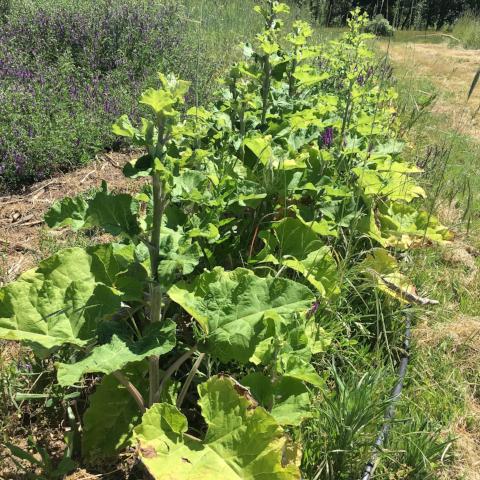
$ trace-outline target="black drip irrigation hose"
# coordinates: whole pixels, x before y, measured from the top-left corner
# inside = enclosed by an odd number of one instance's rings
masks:
[[[398,379],[393,389],[390,403],[384,415],[384,422],[375,442],[370,459],[366,465],[361,480],[370,480],[376,465],[379,453],[387,439],[395,413],[396,405],[401,395],[402,390],[410,356],[411,324],[411,311],[405,312],[405,335],[403,345],[403,354],[400,360],[400,364],[398,370]]]

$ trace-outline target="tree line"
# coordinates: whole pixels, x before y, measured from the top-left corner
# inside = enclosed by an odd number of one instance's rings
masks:
[[[372,17],[379,14],[383,15],[395,29],[427,29],[432,28],[439,29],[452,24],[464,13],[469,12],[480,13],[480,0],[290,0],[296,5],[309,8],[315,20],[325,26],[339,26],[344,25],[349,12],[353,8],[358,6],[367,11]]]

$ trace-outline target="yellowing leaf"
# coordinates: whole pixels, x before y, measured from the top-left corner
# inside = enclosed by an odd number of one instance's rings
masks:
[[[329,74],[325,72],[319,73],[312,68],[308,66],[304,66],[303,68],[297,70],[293,75],[299,82],[300,85],[309,87],[329,78]]]
[[[170,111],[175,103],[176,103],[176,99],[168,92],[162,89],[158,89],[148,88],[142,95],[140,99],[140,103],[151,107],[157,114],[161,112]]]
[[[272,417],[249,396],[247,390],[228,377],[214,377],[199,386],[199,401],[208,429],[204,439],[200,440],[187,434],[188,424],[183,414],[174,406],[164,403],[156,404],[145,413],[141,424],[134,430],[134,438],[138,443],[141,460],[155,480],[264,480],[299,480],[300,473],[292,458],[284,454],[287,448],[292,449],[282,429]]]
[[[416,294],[416,289],[412,282],[404,275],[399,271],[399,267],[396,259],[385,250],[380,248],[376,248],[370,253],[362,263],[362,267],[367,275],[369,275],[377,288],[388,295],[401,301],[408,303],[405,298],[405,294]]]
[[[255,156],[262,164],[266,165],[272,160],[273,156],[271,145],[271,138],[269,137],[256,136],[249,138],[245,139],[244,144]]]

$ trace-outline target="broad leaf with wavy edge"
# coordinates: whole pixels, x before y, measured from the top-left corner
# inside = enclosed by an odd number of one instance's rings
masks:
[[[298,218],[287,217],[273,224],[270,231],[263,231],[260,235],[265,244],[264,249],[259,253],[257,260],[278,264],[282,264],[301,274],[311,284],[316,288],[321,296],[328,297],[340,293],[337,275],[337,265],[328,246],[323,245],[320,237],[308,223]]]
[[[265,328],[264,315],[273,313],[287,320],[293,320],[296,315],[305,312],[312,304],[314,298],[309,288],[290,280],[258,277],[249,270],[239,268],[233,271],[226,271],[218,267],[197,277],[192,284],[179,283],[170,288],[168,294],[172,300],[180,305],[198,322],[204,333],[203,346],[209,353],[225,362],[232,360],[247,362],[260,341],[264,338],[262,334]]]
[[[99,321],[119,310],[122,293],[98,281],[106,275],[104,269],[94,254],[95,249],[70,248],[59,252],[46,260],[42,261],[36,269],[25,272],[18,280],[0,289],[0,339],[32,341],[48,349],[65,344],[84,345],[93,338]]]
[[[110,458],[127,445],[133,432],[133,427],[139,424],[141,419],[141,413],[137,404],[125,387],[112,375],[107,375],[102,380],[89,400],[89,406],[83,417],[82,450],[82,456],[90,460],[102,458]],[[143,395],[147,389],[147,382],[145,376],[147,369],[145,365],[141,363],[130,366],[128,370],[124,371],[125,376],[133,382]]]
[[[124,335],[114,333],[108,343],[96,346],[86,358],[73,364],[59,363],[57,374],[59,384],[63,386],[73,385],[81,379],[85,373],[100,373],[109,374],[122,369],[130,363],[137,362],[152,355],[162,355],[169,352],[175,347],[176,339],[175,335],[176,324],[169,320],[165,322],[153,324],[147,327],[142,338],[133,341]]]
[[[142,422],[134,431],[134,438],[139,444],[140,458],[152,476],[157,480],[219,480],[264,480],[295,480],[301,477],[284,432],[272,416],[256,403],[244,388],[228,377],[214,377],[198,387],[200,399],[199,403],[208,428],[205,438],[201,441],[187,434],[188,426],[186,417],[174,406],[164,403],[156,404],[144,414]]]
[[[440,224],[437,218],[425,210],[419,209],[417,207],[400,202],[389,202],[379,205],[377,210],[370,209],[367,215],[361,218],[358,224],[358,229],[362,232],[367,234],[384,247],[394,247],[402,249],[420,245],[431,242],[443,243],[452,240],[454,236],[452,232],[446,227]]]
[[[85,201],[81,197],[67,198],[57,201],[45,215],[45,221],[50,228],[57,228],[65,226],[69,226],[74,230],[85,228],[100,227],[105,231],[113,235],[122,235],[133,236],[139,233],[140,229],[137,218],[138,204],[134,198],[128,194],[110,194],[104,181],[101,189],[92,199]]]
[[[301,380],[290,377],[277,377],[273,381],[263,373],[255,372],[244,377],[241,381],[242,385],[249,387],[253,396],[258,400],[263,407],[267,409],[280,425],[300,425],[303,420],[312,416],[311,401],[309,391]]]

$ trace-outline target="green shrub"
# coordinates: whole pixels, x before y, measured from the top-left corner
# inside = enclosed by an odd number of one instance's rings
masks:
[[[138,117],[139,111],[132,109],[131,94],[140,92],[153,77],[160,61],[172,64],[179,63],[180,45],[184,38],[182,22],[179,18],[182,8],[173,2],[132,2],[121,0],[115,2],[83,0],[74,4],[50,0],[33,3],[23,0],[13,1],[13,5],[0,34],[0,77],[2,81],[2,94],[0,98],[0,189],[13,189],[29,182],[43,179],[56,171],[69,169],[90,159],[103,147],[112,145],[113,137],[109,132],[108,126],[119,113],[126,110]]]
[[[365,32],[372,33],[378,36],[389,37],[394,35],[394,29],[383,15],[379,14],[374,17],[374,19],[370,20],[365,28]]]
[[[12,0],[0,0],[0,22],[2,22],[6,20],[7,15],[9,15],[11,10],[12,4]]]
[[[480,17],[472,12],[467,12],[458,19],[453,28],[453,36],[460,40],[465,48],[474,49],[480,49]]]

